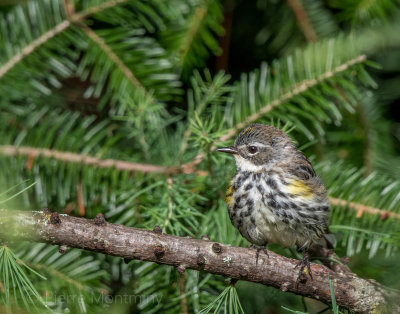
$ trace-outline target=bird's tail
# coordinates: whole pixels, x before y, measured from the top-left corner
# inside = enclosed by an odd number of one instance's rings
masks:
[[[309,251],[312,256],[318,258],[318,257],[322,258],[321,261],[324,265],[337,272],[347,273],[351,271],[346,265],[348,260],[346,257],[340,258],[335,254],[334,249],[336,245],[336,240],[334,234],[328,230],[328,233],[324,234],[317,243],[310,247]]]
[[[334,249],[336,246],[337,242],[334,234],[332,233],[327,233],[326,235],[325,233],[321,239],[326,243],[322,243],[324,247],[328,248],[329,249]]]

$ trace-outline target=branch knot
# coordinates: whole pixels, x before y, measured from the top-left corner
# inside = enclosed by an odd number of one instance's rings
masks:
[[[54,213],[51,213],[50,219],[50,223],[53,224],[60,224],[61,222],[61,220],[58,213],[56,212],[52,212]]]
[[[164,256],[166,249],[163,245],[159,244],[155,246],[154,251],[154,255],[155,255],[157,259],[161,259]]]

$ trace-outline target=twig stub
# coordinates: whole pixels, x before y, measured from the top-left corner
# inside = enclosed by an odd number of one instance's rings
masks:
[[[155,255],[157,259],[161,259],[164,256],[166,249],[163,245],[159,244],[155,246],[154,251],[154,255]]]
[[[100,225],[104,225],[106,222],[103,214],[102,213],[98,213],[94,219],[94,224],[100,226]]]
[[[154,233],[158,234],[162,234],[162,230],[160,226],[159,225],[155,225],[157,226],[154,226],[153,231]]]
[[[214,253],[220,254],[222,251],[222,247],[219,243],[215,243],[212,245],[212,249]]]
[[[61,222],[61,220],[58,213],[56,212],[52,212],[54,213],[51,213],[50,219],[50,223],[53,224],[60,224]]]

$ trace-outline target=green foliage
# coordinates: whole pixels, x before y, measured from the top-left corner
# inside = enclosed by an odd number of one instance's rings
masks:
[[[399,1],[395,0],[379,0],[381,1],[374,0],[370,1],[360,0],[330,0],[330,5],[334,8],[339,9],[339,11],[336,15],[339,20],[352,22],[354,25],[370,23],[372,20],[378,23],[382,21],[386,21],[398,10]]]
[[[0,268],[2,287],[1,299],[3,304],[21,306],[21,302],[27,308],[33,305],[39,304],[46,307],[45,303],[26,273],[25,268],[33,274],[39,277],[43,280],[47,279],[39,274],[16,257],[14,253],[6,246],[2,245],[0,248]]]
[[[66,302],[71,310],[75,312],[84,312],[86,306],[83,300],[88,300],[88,304],[95,308],[107,294],[107,287],[102,282],[110,278],[109,274],[106,270],[102,268],[102,260],[91,254],[77,250],[68,250],[65,254],[60,254],[57,247],[54,247],[43,244],[29,245],[31,246],[21,245],[18,249],[18,255],[31,267],[38,270],[42,274],[51,279],[47,285],[38,285],[38,288],[45,289],[45,302],[53,309],[63,309]]]
[[[212,311],[216,313],[220,312],[223,308],[224,313],[245,313],[239,301],[238,295],[234,286],[228,286],[214,301],[201,311],[198,313],[206,314]]]
[[[160,34],[160,42],[170,53],[171,58],[179,73],[182,73],[183,77],[187,79],[191,76],[193,68],[198,67],[200,68],[204,66],[207,59],[211,54],[217,55],[221,54],[221,49],[219,46],[217,37],[223,34],[224,30],[221,24],[223,18],[222,7],[220,2],[216,0],[195,0],[190,2],[174,1],[171,2],[171,6],[175,6],[175,13],[168,22],[167,27]]]
[[[337,237],[341,246],[346,247],[346,255],[351,256],[364,250],[369,250],[369,259],[379,253],[383,253],[387,256],[394,254],[398,254],[398,250],[400,245],[400,232],[398,218],[387,217],[384,215],[368,213],[368,209],[363,213],[349,204],[347,210],[341,205],[334,205],[331,209],[331,230],[338,233]],[[376,208],[397,214],[400,212],[399,201],[400,182],[384,176],[378,172],[372,172],[368,176],[364,176],[363,169],[358,169],[354,167],[346,167],[343,162],[338,162],[334,164],[328,162],[319,164],[316,167],[318,173],[320,174],[328,188],[330,195],[336,198],[346,200],[349,202],[361,203],[372,208]],[[361,216],[357,215],[361,212]]]
[[[0,13],[0,208],[36,210],[46,206],[59,212],[92,218],[101,211],[108,221],[133,227],[151,229],[158,224],[166,234],[199,238],[206,233],[213,241],[242,246],[249,245],[230,222],[224,201],[224,191],[235,169],[231,157],[214,154],[214,147],[231,143],[239,130],[251,122],[269,123],[286,131],[313,162],[333,199],[330,230],[336,234],[338,254],[350,256],[350,266],[358,273],[398,288],[395,274],[387,275],[383,269],[399,257],[400,236],[399,125],[390,114],[389,105],[398,100],[399,50],[400,44],[397,1],[329,1],[325,4],[309,0],[299,1],[315,34],[314,42],[309,43],[299,24],[299,14],[284,1],[260,0],[254,5],[239,1],[233,3],[214,0],[167,1],[157,0],[130,1],[116,0],[64,1],[56,0],[18,2]],[[127,264],[120,258],[71,249],[61,255],[55,247],[46,244],[10,243],[0,247],[0,281],[1,305],[12,311],[21,307],[60,312],[100,312],[106,308],[113,313],[181,313],[185,303],[190,313],[266,311],[303,313],[327,310],[283,292],[243,282],[226,287],[222,277],[189,270],[181,277],[173,268],[134,260]],[[143,169],[143,163],[166,167],[167,173],[119,170],[114,165],[117,160]],[[216,71],[215,59],[229,62],[226,71]],[[340,311],[335,304],[332,282],[330,286],[334,313]],[[231,42],[230,48],[226,47],[225,32]],[[185,164],[181,173],[175,170]]]
[[[336,301],[334,289],[334,284],[330,278],[329,279],[329,284],[331,297],[332,303],[332,310],[334,314],[338,314],[339,313],[339,309],[336,303]]]
[[[314,134],[323,135],[324,132],[320,122],[338,124],[342,119],[339,106],[351,112],[358,93],[353,79],[357,78],[366,84],[370,84],[370,78],[360,64],[351,65],[350,61],[361,55],[361,50],[351,38],[338,37],[338,39],[310,45],[307,49],[297,50],[294,54],[272,62],[272,64],[263,64],[260,69],[248,74],[243,74],[240,83],[237,83],[232,106],[227,107],[225,115],[228,119],[227,127],[231,127],[243,120],[243,117],[250,117],[255,114],[258,119],[262,117],[263,110],[269,111],[270,106],[272,110],[268,118],[280,119],[284,122],[289,121],[296,125],[297,129],[306,135],[310,140],[314,139]],[[337,68],[346,64],[350,65],[348,70],[352,69],[357,76],[349,75],[349,71],[338,71]],[[349,96],[345,98],[340,96],[341,89]],[[307,120],[312,123],[313,129],[303,123]],[[285,102],[285,106],[279,105]]]
[[[28,92],[33,99],[41,94],[50,95],[52,88],[57,88],[62,85],[60,79],[73,75],[75,67],[73,60],[78,57],[75,50],[71,49],[68,29],[61,37],[57,35],[56,26],[66,27],[61,23],[65,22],[65,14],[60,1],[48,1],[31,1],[24,5],[17,6],[6,14],[0,12],[0,61],[2,65],[13,66],[8,62],[13,62],[16,57],[21,54],[29,54],[29,58],[23,58],[14,65],[14,71],[8,71],[4,76],[0,85],[1,102],[7,104],[10,99],[20,100],[25,98],[19,91]],[[39,45],[40,49],[30,51],[27,47],[33,47]],[[44,40],[49,37],[52,40]]]
[[[339,29],[338,25],[335,22],[332,12],[325,7],[322,2],[309,0],[305,0],[307,1],[302,1],[305,9],[318,38],[327,38],[335,36],[338,33]]]

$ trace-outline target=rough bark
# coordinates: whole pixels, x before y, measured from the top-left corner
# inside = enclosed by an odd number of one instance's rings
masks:
[[[140,260],[175,266],[181,274],[187,268],[225,276],[239,280],[244,280],[267,285],[325,302],[330,304],[331,300],[328,277],[334,284],[336,301],[339,306],[361,313],[396,313],[400,312],[399,297],[396,293],[374,281],[359,278],[353,273],[346,271],[335,272],[325,266],[312,263],[311,267],[313,278],[301,282],[297,281],[298,271],[295,267],[297,261],[277,254],[269,250],[268,257],[261,252],[256,266],[255,250],[239,247],[235,247],[218,243],[205,239],[197,239],[161,234],[161,228],[156,228],[152,231],[128,227],[106,222],[101,214],[92,220],[42,211],[38,212],[0,211],[0,239],[4,241],[14,238],[38,242],[43,242],[98,252],[123,258]]]

